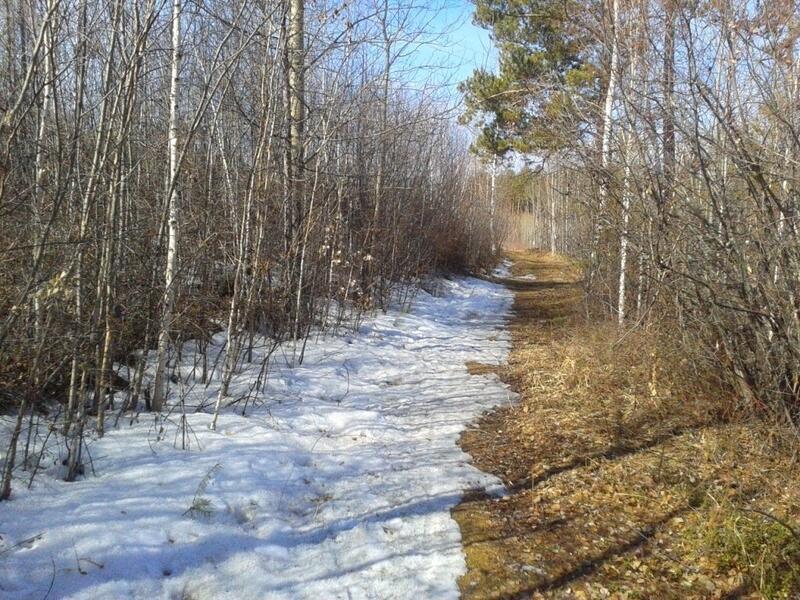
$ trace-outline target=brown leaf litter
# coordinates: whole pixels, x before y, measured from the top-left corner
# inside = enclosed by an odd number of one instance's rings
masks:
[[[505,282],[516,293],[511,328],[512,350],[507,366],[467,365],[472,374],[496,373],[521,395],[519,403],[485,414],[459,441],[479,468],[504,480],[509,494],[499,499],[473,492],[452,512],[461,527],[468,572],[458,581],[464,599],[534,598],[800,598],[800,539],[796,538],[800,516],[800,480],[791,447],[766,424],[752,420],[724,418],[718,407],[733,403],[729,393],[712,375],[702,372],[658,331],[631,331],[622,337],[614,324],[587,321],[581,309],[580,270],[567,258],[541,252],[511,253],[513,279]],[[536,279],[518,279],[532,273]]]

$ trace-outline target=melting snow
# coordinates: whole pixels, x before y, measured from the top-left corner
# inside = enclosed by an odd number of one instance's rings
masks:
[[[96,473],[72,484],[60,481],[58,460],[38,476],[31,491],[18,479],[12,501],[0,505],[0,597],[14,598],[64,598],[191,598],[195,599],[338,598],[458,598],[456,580],[465,570],[458,527],[449,512],[468,488],[498,489],[499,481],[474,469],[456,443],[461,430],[481,412],[510,400],[511,392],[494,376],[469,376],[464,361],[500,363],[506,359],[510,339],[503,328],[511,302],[511,292],[500,286],[470,277],[443,281],[443,298],[420,292],[410,312],[391,310],[365,322],[356,334],[309,342],[303,366],[272,365],[266,397],[268,401],[241,414],[241,403],[224,410],[215,433],[208,429],[211,418],[207,413],[188,413],[190,450],[175,448],[179,419],[174,412],[159,440],[152,416],[143,412],[132,426],[126,422],[89,445]],[[230,396],[245,397],[259,375],[258,359],[235,377]],[[207,388],[197,382],[184,390],[194,404],[210,402],[217,394],[217,381]],[[184,374],[195,362],[188,344],[181,361]],[[223,336],[213,339],[219,353]]]

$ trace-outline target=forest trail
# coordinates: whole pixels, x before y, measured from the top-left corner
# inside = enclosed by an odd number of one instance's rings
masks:
[[[527,428],[530,407],[516,404],[503,407],[480,417],[460,438],[461,447],[472,455],[476,466],[499,477],[504,483],[507,493],[498,499],[479,492],[466,496],[453,513],[461,529],[468,570],[459,582],[463,598],[477,600],[512,597],[535,592],[534,586],[546,573],[539,564],[543,558],[533,541],[538,526],[523,518],[526,511],[515,506],[531,487],[533,468],[538,461],[527,435],[539,433]],[[512,354],[509,364],[499,366],[470,363],[472,373],[496,373],[518,392],[524,384],[520,380],[520,350],[531,344],[547,346],[550,336],[557,336],[567,320],[579,307],[582,291],[579,272],[568,259],[544,252],[514,251],[508,253],[509,276],[498,279],[514,293],[510,331],[512,338]],[[548,524],[547,528],[558,528],[557,520]]]
[[[145,412],[89,442],[90,472],[74,483],[65,483],[57,446],[48,447],[31,490],[20,484],[0,514],[0,596],[17,599],[156,598],[168,600],[359,599],[652,598],[747,598],[754,575],[735,558],[739,548],[761,553],[756,573],[778,591],[795,575],[800,549],[787,528],[753,511],[790,515],[800,494],[795,468],[764,444],[756,423],[723,422],[708,409],[710,395],[722,393],[691,374],[683,381],[660,340],[635,331],[620,338],[616,323],[593,322],[580,312],[582,290],[578,271],[568,259],[539,252],[516,253],[491,279],[454,277],[432,280],[409,306],[396,306],[363,322],[353,333],[309,339],[303,364],[290,366],[291,348],[279,348],[271,360],[267,390],[255,390],[267,341],[256,342],[254,358],[238,371],[230,387],[234,403],[221,413],[217,431],[211,431],[209,408],[218,393],[219,375],[202,385],[194,342],[184,345],[176,370],[181,396],[160,423]],[[217,363],[225,341],[224,331],[213,338],[209,357]]]
[[[144,413],[88,444],[94,472],[73,483],[63,483],[57,454],[46,454],[44,468],[29,491],[21,484],[0,515],[0,597],[15,598],[79,598],[291,599],[302,598],[457,598],[457,579],[464,569],[458,526],[449,514],[467,488],[501,489],[498,479],[477,470],[456,443],[466,424],[482,413],[512,399],[507,387],[495,375],[470,376],[466,362],[505,364],[510,346],[506,326],[512,295],[503,285],[475,278],[456,277],[436,280],[416,297],[410,310],[397,307],[363,322],[356,333],[310,340],[302,366],[281,364],[282,348],[272,358],[268,390],[242,415],[242,401],[222,412],[216,433],[209,430],[210,413],[191,410],[216,398],[218,377],[207,388],[200,382],[193,342],[184,346],[178,371],[186,414],[188,449],[181,450],[180,405],[172,405],[170,416],[155,428],[152,415]],[[259,374],[262,348],[257,345],[254,363],[245,364],[232,383],[232,398],[248,397]],[[223,346],[224,332],[213,338],[217,353]]]

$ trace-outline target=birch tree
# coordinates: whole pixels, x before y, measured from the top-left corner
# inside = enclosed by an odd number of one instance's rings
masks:
[[[171,39],[172,44],[170,68],[168,157],[169,161],[166,206],[168,230],[167,257],[164,272],[165,287],[156,358],[156,366],[152,404],[153,410],[157,412],[162,409],[165,399],[165,381],[171,329],[173,325],[173,314],[177,289],[178,262],[179,220],[180,211],[179,202],[178,128],[179,124],[178,103],[180,79],[181,47],[181,22],[182,4],[181,0],[173,0],[172,9]]]

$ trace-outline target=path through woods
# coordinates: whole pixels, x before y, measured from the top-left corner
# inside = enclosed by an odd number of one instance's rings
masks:
[[[433,280],[408,309],[398,306],[363,323],[356,333],[310,340],[303,365],[290,367],[291,348],[278,348],[262,404],[235,403],[222,412],[216,432],[209,429],[220,377],[201,385],[194,342],[184,345],[179,368],[188,438],[182,438],[180,405],[157,429],[146,412],[90,442],[93,471],[73,483],[62,482],[63,465],[49,453],[30,491],[21,485],[0,516],[0,596],[14,598],[288,599],[292,598],[463,599],[520,598],[723,598],[752,592],[754,576],[766,573],[769,589],[791,589],[800,551],[789,530],[753,511],[790,514],[800,494],[794,466],[764,443],[758,423],[723,422],[707,410],[714,393],[699,376],[680,381],[660,340],[635,331],[620,339],[616,323],[592,322],[582,316],[577,272],[568,260],[541,252],[512,254],[511,273],[499,271],[498,282],[463,277]],[[230,382],[233,396],[246,399],[259,377],[259,356]],[[747,553],[761,552],[750,572],[735,558],[744,532]],[[225,345],[222,331],[213,340],[212,358]]]

